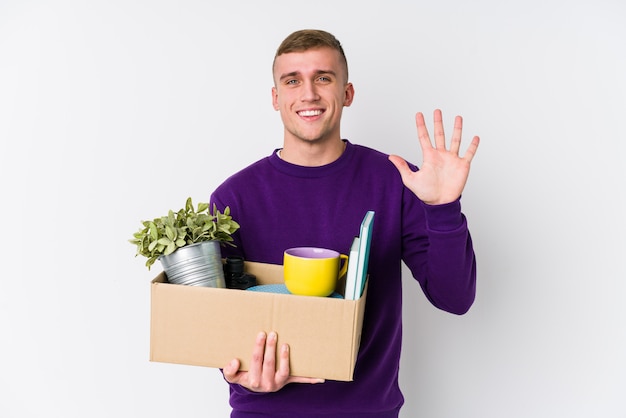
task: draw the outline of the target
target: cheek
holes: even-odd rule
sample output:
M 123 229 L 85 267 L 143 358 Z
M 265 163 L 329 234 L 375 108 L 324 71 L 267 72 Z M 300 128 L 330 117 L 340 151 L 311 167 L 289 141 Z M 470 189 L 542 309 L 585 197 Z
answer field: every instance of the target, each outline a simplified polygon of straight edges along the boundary
M 279 94 L 274 94 L 273 97 L 273 106 L 275 110 L 278 110 L 283 109 L 288 107 L 289 99 L 288 95 L 283 94 L 277 95 Z

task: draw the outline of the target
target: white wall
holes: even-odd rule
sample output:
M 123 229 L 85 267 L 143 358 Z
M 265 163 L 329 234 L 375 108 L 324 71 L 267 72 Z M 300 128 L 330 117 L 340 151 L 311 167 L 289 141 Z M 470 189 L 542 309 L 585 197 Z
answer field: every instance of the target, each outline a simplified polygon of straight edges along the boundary
M 466 138 L 478 133 L 483 138 L 463 200 L 478 255 L 479 278 L 477 302 L 467 316 L 457 317 L 434 310 L 408 276 L 405 288 L 405 340 L 400 379 L 407 400 L 402 417 L 626 417 L 625 253 L 624 115 L 626 111 L 625 4 L 618 0 L 554 2 L 545 1 L 319 2 L 98 1 L 0 1 L 0 174 L 2 202 L 0 305 L 0 417 L 199 417 L 228 416 L 227 388 L 217 370 L 149 362 L 149 281 L 161 267 L 148 272 L 127 241 L 141 221 L 181 206 L 188 195 L 201 202 L 227 176 L 282 144 L 280 117 L 270 108 L 271 60 L 280 41 L 293 30 L 308 27 L 330 30 L 344 43 L 356 92 L 355 104 L 345 112 L 344 137 L 422 163 L 413 123 L 413 113 L 441 107 L 448 127 L 456 113 L 465 116 Z

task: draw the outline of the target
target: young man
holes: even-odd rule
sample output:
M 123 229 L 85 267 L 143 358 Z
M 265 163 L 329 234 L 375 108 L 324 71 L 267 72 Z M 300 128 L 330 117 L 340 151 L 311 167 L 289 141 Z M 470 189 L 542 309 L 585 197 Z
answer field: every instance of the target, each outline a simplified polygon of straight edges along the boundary
M 224 378 L 229 382 L 234 418 L 257 417 L 356 417 L 397 418 L 404 399 L 397 383 L 401 346 L 401 261 L 405 262 L 433 305 L 450 313 L 463 314 L 472 306 L 475 293 L 475 260 L 470 235 L 459 202 L 479 140 L 475 136 L 463 157 L 459 155 L 463 119 L 456 117 L 449 150 L 446 146 L 441 111 L 434 113 L 434 146 L 430 139 L 421 112 L 416 115 L 417 130 L 424 160 L 420 171 L 397 156 L 389 156 L 341 138 L 340 124 L 343 107 L 351 105 L 355 89 L 348 79 L 348 67 L 342 47 L 333 35 L 323 31 L 305 30 L 289 35 L 279 47 L 274 60 L 272 98 L 274 108 L 279 111 L 284 125 L 283 147 L 232 176 L 216 189 L 210 200 L 220 208 L 230 206 L 232 215 L 242 226 L 235 236 L 236 249 L 225 249 L 224 256 L 238 254 L 251 261 L 281 264 L 284 249 L 298 246 L 319 246 L 347 253 L 367 210 L 376 211 L 369 263 L 369 285 L 360 349 L 352 382 L 340 382 L 289 376 L 289 345 L 276 346 L 276 333 L 260 333 L 254 347 L 249 371 L 239 371 L 239 360 L 235 359 L 223 368 Z M 274 361 L 278 350 L 278 366 Z

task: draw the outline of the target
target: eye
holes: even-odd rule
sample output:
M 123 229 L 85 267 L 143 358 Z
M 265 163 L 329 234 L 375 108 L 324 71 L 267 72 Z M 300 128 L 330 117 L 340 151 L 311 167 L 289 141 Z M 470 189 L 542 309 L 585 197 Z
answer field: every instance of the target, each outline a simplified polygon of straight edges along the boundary
M 323 83 L 328 83 L 332 81 L 330 77 L 326 76 L 320 76 L 319 78 L 318 76 L 318 81 L 322 82 Z
M 285 84 L 288 85 L 294 85 L 298 84 L 298 80 L 296 79 L 290 79 L 286 80 Z

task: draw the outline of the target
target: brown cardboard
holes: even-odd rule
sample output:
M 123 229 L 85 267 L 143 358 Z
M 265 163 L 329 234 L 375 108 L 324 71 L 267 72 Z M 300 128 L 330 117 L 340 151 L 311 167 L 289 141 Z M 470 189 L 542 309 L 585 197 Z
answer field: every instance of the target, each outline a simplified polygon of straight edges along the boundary
M 151 283 L 151 320 L 150 357 L 151 361 L 221 368 L 234 358 L 240 359 L 242 371 L 248 369 L 253 347 L 257 334 L 261 331 L 277 331 L 279 344 L 286 341 L 290 346 L 290 366 L 292 375 L 347 381 L 351 381 L 359 347 L 367 289 L 359 300 L 289 295 L 169 284 L 162 272 Z M 246 272 L 256 275 L 258 284 L 283 283 L 282 265 L 246 262 Z

